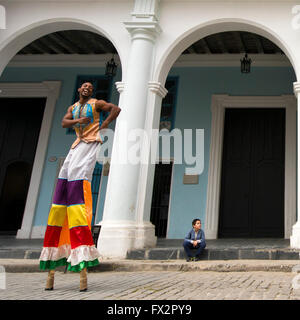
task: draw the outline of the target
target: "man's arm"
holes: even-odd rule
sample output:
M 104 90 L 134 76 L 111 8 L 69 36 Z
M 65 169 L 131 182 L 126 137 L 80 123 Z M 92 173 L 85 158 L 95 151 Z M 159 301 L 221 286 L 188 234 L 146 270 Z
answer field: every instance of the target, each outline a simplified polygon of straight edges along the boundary
M 200 242 L 205 243 L 205 235 L 203 230 L 198 231 L 200 232 L 200 240 L 197 240 L 197 243 L 202 243 Z
M 189 231 L 185 237 L 185 239 L 190 240 L 191 238 L 191 231 Z
M 193 244 L 194 241 L 190 238 L 192 238 L 191 235 L 192 230 L 190 230 L 186 236 L 185 239 L 189 241 L 189 242 Z
M 90 121 L 91 120 L 87 117 L 84 117 L 77 119 L 74 120 L 73 118 L 72 111 L 72 106 L 68 108 L 67 112 L 63 118 L 62 121 L 62 127 L 64 128 L 68 128 L 72 127 L 76 124 L 78 123 L 80 124 L 89 123 Z
M 204 243 L 206 242 L 205 238 L 205 234 L 203 230 L 202 229 L 201 238 L 201 242 L 205 242 Z
M 109 103 L 103 100 L 97 100 L 95 105 L 98 112 L 102 111 L 109 112 L 109 116 L 104 120 L 99 130 L 107 128 L 110 123 L 117 118 L 121 110 L 119 107 L 111 103 Z

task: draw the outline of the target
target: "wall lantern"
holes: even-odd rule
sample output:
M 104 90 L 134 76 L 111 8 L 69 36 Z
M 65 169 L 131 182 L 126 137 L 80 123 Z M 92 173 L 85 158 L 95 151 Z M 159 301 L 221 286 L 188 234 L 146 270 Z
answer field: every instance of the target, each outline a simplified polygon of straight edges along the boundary
M 116 75 L 117 69 L 117 64 L 115 62 L 113 56 L 111 60 L 107 62 L 106 66 L 105 75 L 112 78 Z
M 247 53 L 246 53 L 243 59 L 239 60 L 241 61 L 241 73 L 250 73 L 250 69 L 252 60 L 249 58 L 248 57 Z

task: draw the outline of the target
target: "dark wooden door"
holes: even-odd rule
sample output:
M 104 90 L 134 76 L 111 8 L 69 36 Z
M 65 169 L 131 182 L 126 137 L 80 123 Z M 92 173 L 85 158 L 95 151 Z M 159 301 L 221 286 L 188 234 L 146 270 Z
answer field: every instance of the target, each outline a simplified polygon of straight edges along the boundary
M 0 121 L 0 222 L 0 232 L 14 234 L 21 226 L 31 174 L 34 159 L 41 125 L 44 111 L 45 102 L 45 98 L 0 98 L 0 105 L 1 114 Z
M 285 147 L 285 109 L 279 109 L 226 109 L 225 120 L 221 186 L 219 228 L 219 237 L 284 237 L 284 169 Z
M 152 201 L 150 221 L 155 225 L 155 234 L 157 237 L 164 238 L 166 237 L 168 219 L 169 203 L 170 191 L 172 171 L 173 163 L 167 164 L 160 163 L 156 165 L 155 172 L 153 192 Z

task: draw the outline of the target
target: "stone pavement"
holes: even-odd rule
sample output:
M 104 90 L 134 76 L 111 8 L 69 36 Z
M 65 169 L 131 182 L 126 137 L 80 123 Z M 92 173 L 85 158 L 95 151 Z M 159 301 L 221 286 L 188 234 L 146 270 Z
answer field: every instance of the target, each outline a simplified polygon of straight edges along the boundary
M 288 241 L 281 239 L 227 240 L 211 240 L 207 252 L 207 257 L 198 262 L 186 262 L 182 255 L 181 240 L 166 240 L 158 242 L 158 247 L 130 253 L 131 257 L 122 260 L 100 259 L 100 265 L 94 268 L 89 269 L 89 290 L 85 293 L 79 293 L 79 274 L 69 273 L 63 274 L 64 268 L 60 267 L 56 273 L 55 288 L 54 292 L 45 292 L 44 289 L 47 273 L 39 270 L 39 263 L 38 259 L 42 244 L 42 240 L 21 240 L 10 237 L 1 237 L 0 246 L 0 300 L 110 300 L 237 300 L 300 300 L 300 272 L 299 250 L 290 250 Z M 4 276 L 6 289 L 1 289 L 2 281 Z
M 55 277 L 55 290 L 46 292 L 44 288 L 47 272 L 31 273 L 6 273 L 6 289 L 0 289 L 0 300 L 153 300 L 272 300 L 300 300 L 300 289 L 293 289 L 293 280 L 297 274 L 290 272 L 266 272 L 262 271 L 244 272 L 218 272 L 204 271 L 194 272 L 168 271 L 112 272 L 88 273 L 88 292 L 79 292 L 79 274 L 58 272 L 57 270 Z
M 150 271 L 195 271 L 200 272 L 204 271 L 225 272 L 247 272 L 258 271 L 281 272 L 291 272 L 296 268 L 300 270 L 300 260 L 215 260 L 205 260 L 197 262 L 187 262 L 184 260 L 177 259 L 173 260 L 127 260 L 129 259 L 118 260 L 108 259 L 104 260 L 100 259 L 100 264 L 97 266 L 89 269 L 90 273 L 94 273 L 108 271 L 125 271 L 129 272 Z M 39 269 L 39 260 L 35 259 L 0 259 L 0 267 L 3 267 L 7 273 L 21 273 L 44 272 Z M 63 271 L 65 267 L 60 267 L 59 270 Z

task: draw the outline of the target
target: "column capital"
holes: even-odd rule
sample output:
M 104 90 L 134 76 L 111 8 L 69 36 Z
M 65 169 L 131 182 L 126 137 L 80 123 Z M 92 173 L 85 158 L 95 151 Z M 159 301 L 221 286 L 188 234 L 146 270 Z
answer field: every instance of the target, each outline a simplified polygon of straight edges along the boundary
M 298 99 L 298 95 L 300 92 L 300 82 L 294 82 L 293 85 L 294 93 Z
M 150 40 L 150 41 L 154 42 L 156 38 L 161 32 L 162 31 L 158 23 L 159 22 L 151 21 L 140 21 L 142 22 L 136 21 L 132 21 L 130 22 L 124 22 L 124 24 L 127 30 L 131 35 L 133 40 L 140 39 Z
M 131 15 L 133 20 L 129 22 L 124 22 L 125 27 L 131 35 L 133 40 L 139 39 L 148 40 L 154 42 L 157 36 L 161 33 L 161 29 L 158 22 L 159 18 L 158 19 L 159 13 L 159 4 L 160 0 L 135 0 L 134 9 Z
M 168 92 L 168 90 L 163 86 L 162 86 L 160 82 L 150 81 L 148 84 L 148 86 L 150 90 L 151 91 L 155 93 L 161 97 L 164 98 Z

